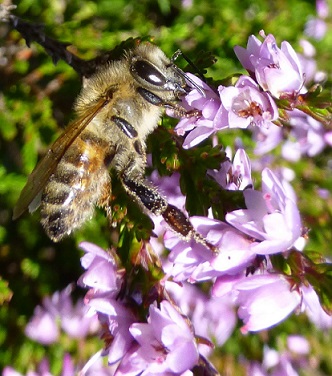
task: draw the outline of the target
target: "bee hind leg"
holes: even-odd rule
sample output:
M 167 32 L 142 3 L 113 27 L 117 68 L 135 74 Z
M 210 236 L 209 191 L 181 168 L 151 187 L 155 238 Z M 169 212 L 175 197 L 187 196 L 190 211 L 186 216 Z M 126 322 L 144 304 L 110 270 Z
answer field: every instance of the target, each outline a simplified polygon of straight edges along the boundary
M 200 234 L 196 231 L 191 223 L 184 213 L 176 207 L 168 203 L 164 197 L 162 197 L 155 187 L 150 186 L 144 179 L 140 180 L 130 178 L 127 174 L 123 174 L 121 178 L 123 184 L 128 193 L 145 208 L 155 215 L 162 215 L 169 227 L 182 237 L 186 241 L 193 239 L 198 243 L 202 244 L 213 252 L 218 254 L 219 250 L 215 246 L 210 243 Z

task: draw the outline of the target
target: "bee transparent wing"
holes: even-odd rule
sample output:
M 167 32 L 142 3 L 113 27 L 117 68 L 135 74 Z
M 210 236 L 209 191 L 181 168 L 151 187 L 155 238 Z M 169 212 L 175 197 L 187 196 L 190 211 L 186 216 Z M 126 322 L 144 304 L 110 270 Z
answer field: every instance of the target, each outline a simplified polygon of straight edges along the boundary
M 109 101 L 108 99 L 102 97 L 96 104 L 68 126 L 62 135 L 55 141 L 41 161 L 37 165 L 28 178 L 28 180 L 21 193 L 17 203 L 13 211 L 13 220 L 17 219 L 29 207 L 30 212 L 37 209 L 40 203 L 42 192 L 49 178 L 55 170 L 59 162 L 67 150 L 74 141 L 99 112 Z

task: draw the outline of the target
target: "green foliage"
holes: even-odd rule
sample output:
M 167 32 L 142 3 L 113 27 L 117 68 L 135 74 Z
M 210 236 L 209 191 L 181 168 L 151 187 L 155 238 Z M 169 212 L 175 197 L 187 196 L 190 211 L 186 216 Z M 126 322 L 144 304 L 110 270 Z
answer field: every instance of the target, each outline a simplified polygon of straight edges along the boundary
M 8 286 L 8 282 L 1 279 L 0 280 L 0 305 L 2 305 L 6 302 L 10 301 L 10 300 L 12 297 L 12 292 L 9 288 Z
M 63 337 L 57 346 L 44 348 L 29 341 L 23 336 L 23 329 L 35 307 L 45 295 L 64 288 L 69 283 L 77 280 L 81 273 L 77 244 L 84 239 L 108 248 L 114 241 L 114 235 L 102 211 L 97 211 L 95 218 L 70 238 L 59 244 L 53 244 L 45 235 L 39 223 L 38 214 L 24 216 L 15 222 L 11 220 L 13 206 L 26 179 L 38 160 L 72 117 L 72 107 L 81 84 L 74 71 L 61 60 L 56 66 L 42 48 L 32 43 L 30 50 L 16 31 L 11 31 L 4 25 L 0 25 L 1 52 L 0 61 L 0 263 L 0 304 L 4 303 L 0 310 L 0 369 L 7 365 L 11 365 L 23 372 L 34 367 L 45 354 L 49 357 L 55 374 L 60 374 L 61 365 L 59 361 L 65 351 L 77 352 L 78 343 L 67 343 Z M 15 14 L 29 21 L 44 24 L 45 32 L 51 37 L 71 44 L 71 50 L 86 59 L 94 58 L 101 51 L 109 51 L 128 38 L 151 36 L 169 57 L 179 48 L 202 71 L 207 70 L 207 76 L 219 81 L 243 71 L 232 50 L 235 45 L 245 46 L 249 35 L 257 33 L 262 29 L 275 35 L 278 42 L 286 39 L 297 48 L 306 20 L 315 13 L 314 2 L 299 0 L 283 1 L 231 1 L 227 0 L 195 1 L 187 8 L 175 0 L 143 1 L 121 0 L 73 0 L 69 1 L 47 0 L 20 0 Z M 172 131 L 175 121 L 166 118 L 148 142 L 154 168 L 164 177 L 178 170 L 181 175 L 181 188 L 187 199 L 186 205 L 191 215 L 206 214 L 211 201 L 214 211 L 220 218 L 231 208 L 243 207 L 243 195 L 221 192 L 206 176 L 207 169 L 218 167 L 225 157 L 219 145 L 213 148 L 209 142 L 187 151 L 181 149 Z M 313 160 L 302 160 L 292 167 L 297 175 L 295 186 L 306 226 L 310 228 L 310 248 L 331 256 L 332 198 L 325 200 L 317 196 L 318 188 L 332 189 L 331 163 L 331 148 Z M 248 358 L 260 360 L 264 345 L 275 343 L 290 329 L 308 337 L 315 350 L 315 360 L 322 370 L 320 374 L 331 374 L 330 341 L 320 334 L 316 335 L 308 322 L 303 325 L 295 318 L 269 334 L 269 338 L 252 335 L 244 337 L 238 333 L 217 354 L 216 365 L 226 372 L 231 369 L 234 374 L 245 374 L 238 360 L 242 351 Z M 126 194 L 114 178 L 113 194 L 114 198 L 112 218 L 119 230 L 118 240 L 121 259 L 133 258 L 141 239 L 147 239 L 153 231 L 151 222 L 134 203 L 128 201 Z M 313 272 L 310 282 L 325 288 L 321 295 L 327 310 L 331 311 L 331 271 L 329 265 L 309 261 Z M 332 32 L 323 41 L 316 43 L 319 68 L 331 74 Z M 221 133 L 218 141 L 225 147 L 234 145 L 239 131 Z M 252 150 L 250 136 L 240 131 L 249 155 Z M 183 69 L 188 65 L 184 59 L 180 58 L 176 61 Z M 159 279 L 158 270 L 145 277 Z M 312 93 L 312 97 L 321 95 L 318 91 Z M 279 161 L 284 166 L 288 167 L 286 161 Z M 212 65 L 214 55 L 218 60 Z M 320 278 L 326 278 L 322 286 Z M 316 116 L 327 114 L 323 111 Z

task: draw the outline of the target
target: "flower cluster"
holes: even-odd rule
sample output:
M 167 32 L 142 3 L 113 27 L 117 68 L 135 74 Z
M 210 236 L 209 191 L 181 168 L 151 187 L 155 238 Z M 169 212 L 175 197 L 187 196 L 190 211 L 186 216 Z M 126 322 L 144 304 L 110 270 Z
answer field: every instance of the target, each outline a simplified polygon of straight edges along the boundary
M 328 5 L 326 1 L 327 0 L 316 0 L 316 3 L 317 17 L 313 17 L 308 20 L 306 24 L 305 31 L 306 34 L 310 37 L 314 38 L 318 40 L 322 39 L 326 33 L 327 29 L 326 19 L 328 16 L 329 12 Z
M 225 158 L 218 168 L 208 169 L 207 174 L 220 193 L 230 192 L 241 197 L 232 208 L 220 214 L 211 201 L 207 216 L 193 216 L 188 219 L 204 241 L 183 238 L 166 227 L 162 219 L 153 217 L 155 239 L 136 241 L 134 254 L 128 249 L 127 259 L 119 256 L 122 244 L 117 249 L 103 250 L 99 246 L 86 242 L 79 244 L 85 253 L 80 262 L 85 271 L 77 283 L 88 290 L 84 299 L 73 305 L 70 297 L 71 287 L 44 300 L 43 306 L 37 307 L 33 317 L 26 327 L 26 336 L 48 346 L 58 340 L 60 328 L 71 338 L 81 338 L 98 330 L 105 345 L 80 369 L 80 375 L 99 374 L 157 376 L 191 376 L 197 368 L 204 375 L 215 375 L 215 370 L 207 359 L 214 346 L 222 346 L 236 329 L 237 321 L 241 322 L 240 332 L 244 334 L 270 328 L 294 313 L 306 313 L 310 321 L 321 329 L 332 327 L 329 307 L 322 305 L 317 281 L 322 277 L 320 270 L 303 252 L 308 232 L 303 226 L 295 194 L 286 180 L 283 170 L 274 171 L 264 165 L 264 160 L 251 162 L 244 149 L 238 147 L 233 158 Z M 332 133 L 326 130 L 322 123 L 305 112 L 301 106 L 309 92 L 308 84 L 317 80 L 310 57 L 296 53 L 288 42 L 282 42 L 279 49 L 273 35 L 262 34 L 263 42 L 254 36 L 250 37 L 246 48 L 235 46 L 235 54 L 249 75 L 241 75 L 233 86 L 222 86 L 213 89 L 196 76 L 187 74 L 196 85 L 183 100 L 183 107 L 189 110 L 195 109 L 201 116 L 181 119 L 176 127 L 176 134 L 184 137 L 183 148 L 191 148 L 222 130 L 236 128 L 252 130 L 256 154 L 264 154 L 282 143 L 281 152 L 285 160 L 298 161 L 302 155 L 315 156 L 327 145 L 332 145 Z M 283 353 L 276 355 L 275 350 L 265 347 L 263 364 L 248 362 L 248 373 L 266 375 L 273 369 L 274 374 L 296 374 L 295 369 L 306 365 L 310 345 L 301 337 L 291 336 Z M 185 212 L 185 198 L 180 191 L 180 173 L 175 173 L 167 178 L 159 176 L 155 170 L 150 177 L 171 203 Z M 260 171 L 261 189 L 257 188 L 252 172 L 253 166 Z M 78 369 L 67 358 L 68 369 L 63 374 L 70 375 Z M 39 375 L 49 374 L 49 368 L 44 365 Z M 15 371 L 7 367 L 5 376 L 15 375 Z M 102 358 L 107 358 L 108 368 L 100 366 Z M 280 126 L 287 123 L 286 131 Z M 198 287 L 204 282 L 204 290 Z
M 195 366 L 198 362 L 199 354 L 193 331 L 187 321 L 169 301 L 163 299 L 158 306 L 154 303 L 150 305 L 148 314 L 147 322 L 140 322 L 137 312 L 142 296 L 138 290 L 128 295 L 121 293 L 126 276 L 123 269 L 118 269 L 115 259 L 108 253 L 91 243 L 82 243 L 81 247 L 87 254 L 82 258 L 82 265 L 87 269 L 81 279 L 81 283 L 91 288 L 86 296 L 86 303 L 98 316 L 102 326 L 103 338 L 111 339 L 110 343 L 106 343 L 104 350 L 100 355 L 108 356 L 109 365 L 116 365 L 115 375 L 131 374 L 136 375 L 169 374 L 181 375 Z M 94 357 L 81 372 L 86 372 L 95 359 Z
M 100 325 L 97 316 L 88 314 L 88 308 L 82 299 L 78 299 L 74 304 L 72 294 L 75 286 L 71 284 L 61 291 L 57 291 L 50 297 L 44 298 L 42 305 L 36 307 L 32 317 L 25 327 L 25 332 L 26 336 L 42 345 L 44 349 L 53 344 L 59 343 L 62 337 L 66 336 L 67 340 L 70 339 L 72 343 L 77 342 L 83 344 L 89 336 L 94 335 L 99 331 Z M 64 352 L 62 359 L 62 363 L 61 376 L 76 376 L 84 364 L 77 364 L 77 360 L 71 357 L 70 352 Z M 37 366 L 31 363 L 27 375 L 32 376 L 52 376 L 49 358 L 45 356 Z M 105 367 L 99 359 L 95 360 L 86 376 L 98 375 L 111 376 L 112 374 L 109 367 Z M 11 367 L 6 366 L 3 371 L 2 376 L 23 376 Z M 59 353 L 58 358 L 62 357 Z
M 264 169 L 262 173 L 262 191 L 258 191 L 248 188 L 244 190 L 246 209 L 236 210 L 227 214 L 226 219 L 227 223 L 215 219 L 202 217 L 192 217 L 191 220 L 197 230 L 221 250 L 218 254 L 214 254 L 199 244 L 186 242 L 178 238 L 174 233 L 167 231 L 165 237 L 165 246 L 171 250 L 169 257 L 172 267 L 168 269 L 168 273 L 174 281 L 191 283 L 215 279 L 212 289 L 212 297 L 228 297 L 235 307 L 239 307 L 238 316 L 244 321 L 243 332 L 260 330 L 272 326 L 280 321 L 301 305 L 304 293 L 300 284 L 294 289 L 292 279 L 275 269 L 268 255 L 285 254 L 291 250 L 298 252 L 302 251 L 305 241 L 300 216 L 296 203 L 287 192 L 282 183 L 272 171 Z M 234 188 L 242 186 L 242 181 L 251 182 L 250 169 L 244 150 L 239 150 L 235 156 L 232 168 L 228 164 L 228 171 L 222 166 L 220 170 L 213 175 L 221 182 L 226 182 Z M 271 304 L 266 304 L 267 300 L 271 300 Z M 244 176 L 239 174 L 242 169 Z
M 254 125 L 260 128 L 269 128 L 279 117 L 277 104 L 273 98 L 293 98 L 305 90 L 304 86 L 305 78 L 298 56 L 288 42 L 283 42 L 280 49 L 277 46 L 275 39 L 272 35 L 265 36 L 263 44 L 254 36 L 249 37 L 247 48 L 235 46 L 235 52 L 240 61 L 251 77 L 245 76 L 240 76 L 234 87 L 232 86 L 225 87 L 221 85 L 218 88 L 218 95 L 198 78 L 190 77 L 207 93 L 203 97 L 196 88 L 185 98 L 186 106 L 200 110 L 202 115 L 199 119 L 184 119 L 180 121 L 176 128 L 177 133 L 182 135 L 186 132 L 191 131 L 185 138 L 184 147 L 192 147 L 218 130 L 228 128 L 247 128 Z
M 262 32 L 263 42 L 253 35 L 249 39 L 246 49 L 238 45 L 234 49 L 236 55 L 243 66 L 248 72 L 250 76 L 240 76 L 234 86 L 219 86 L 216 91 L 208 86 L 197 77 L 190 75 L 191 79 L 205 92 L 204 97 L 195 87 L 184 99 L 184 107 L 189 110 L 198 109 L 202 115 L 198 118 L 181 119 L 176 127 L 176 131 L 179 135 L 186 136 L 182 147 L 187 148 L 195 146 L 211 135 L 221 130 L 232 128 L 248 128 L 252 130 L 254 139 L 256 143 L 255 154 L 262 155 L 270 151 L 284 141 L 282 155 L 287 160 L 296 161 L 303 155 L 314 156 L 323 150 L 325 146 L 332 146 L 332 132 L 326 129 L 321 122 L 302 111 L 296 110 L 298 97 L 304 98 L 308 91 L 307 86 L 325 80 L 327 75 L 322 72 L 317 72 L 314 58 L 316 49 L 307 41 L 301 40 L 303 54 L 296 53 L 290 44 L 285 41 L 278 47 L 273 35 L 266 35 Z M 283 111 L 281 119 L 278 103 L 283 102 L 292 110 Z M 288 127 L 284 129 L 280 126 L 286 117 Z M 320 8 L 326 9 L 321 3 Z
M 314 286 L 306 280 L 306 273 L 315 274 L 315 266 L 309 263 L 302 252 L 306 242 L 306 231 L 302 223 L 295 194 L 281 172 L 275 172 L 261 165 L 261 190 L 255 189 L 251 163 L 245 151 L 239 147 L 232 161 L 226 158 L 217 169 L 209 170 L 208 175 L 224 190 L 242 193 L 243 206 L 227 212 L 223 218 L 213 215 L 212 206 L 208 217 L 190 217 L 195 230 L 219 251 L 215 252 L 194 240 L 183 239 L 165 227 L 163 220 L 154 217 L 156 238 L 149 243 L 143 241 L 135 264 L 150 276 L 147 291 L 143 292 L 130 269 L 124 267 L 114 251 L 107 252 L 90 243 L 82 243 L 81 247 L 86 253 L 82 259 L 82 265 L 86 270 L 79 282 L 81 286 L 89 288 L 85 300 L 90 316 L 97 316 L 101 326 L 101 336 L 104 340 L 104 347 L 87 362 L 81 373 L 86 375 L 100 357 L 106 357 L 114 375 L 191 375 L 194 368 L 205 364 L 205 371 L 209 375 L 213 366 L 204 358 L 210 354 L 214 345 L 220 346 L 231 336 L 239 319 L 243 323 L 240 330 L 244 334 L 270 328 L 286 318 L 293 312 L 306 312 L 311 321 L 320 327 L 331 326 L 331 321 L 321 306 Z M 235 128 L 251 128 L 256 142 L 256 153 L 265 153 L 278 145 L 284 138 L 284 132 L 279 122 L 279 101 L 287 101 L 290 108 L 282 114 L 287 114 L 291 138 L 283 142 L 282 153 L 290 160 L 296 160 L 303 154 L 314 155 L 323 149 L 331 139 L 320 123 L 303 112 L 292 107 L 299 97 L 307 95 L 308 60 L 304 63 L 287 41 L 278 48 L 273 35 L 263 35 L 263 43 L 253 36 L 249 38 L 247 48 L 235 47 L 235 53 L 250 76 L 240 76 L 234 86 L 219 86 L 216 91 L 194 76 L 189 76 L 202 90 L 193 89 L 184 99 L 184 108 L 198 110 L 202 116 L 195 118 L 182 118 L 176 128 L 177 135 L 184 136 L 183 148 L 193 147 L 220 130 Z M 179 173 L 164 179 L 154 172 L 151 178 L 171 203 L 185 211 L 185 199 L 179 188 Z M 164 277 L 155 279 L 149 274 L 155 259 L 153 247 L 160 256 L 158 262 Z M 286 352 L 272 367 L 291 367 L 292 360 Z M 197 287 L 200 282 L 208 283 L 208 294 Z M 258 368 L 265 373 L 264 367 L 250 363 L 251 372 Z M 170 251 L 166 257 L 163 253 L 164 246 Z
M 265 376 L 272 375 L 276 376 L 281 375 L 292 375 L 297 376 L 298 374 L 297 370 L 301 369 L 310 372 L 314 372 L 310 363 L 309 359 L 310 345 L 306 339 L 297 335 L 288 336 L 284 349 L 279 352 L 273 348 L 265 347 L 264 351 L 262 364 L 256 361 L 248 362 L 247 369 L 248 375 L 256 375 Z M 312 369 L 312 371 L 308 370 Z
M 40 363 L 35 371 L 28 371 L 27 376 L 51 376 L 50 366 L 48 358 L 44 358 Z M 73 362 L 69 354 L 65 354 L 63 358 L 63 365 L 61 375 L 73 376 L 75 375 L 75 371 L 74 367 Z M 22 374 L 16 371 L 16 370 L 9 366 L 6 366 L 3 371 L 2 376 L 23 376 Z
M 92 244 L 86 243 L 80 244 L 86 254 L 81 261 L 86 270 L 79 282 L 90 288 L 85 300 L 91 311 L 97 314 L 101 323 L 105 347 L 97 356 L 107 356 L 109 364 L 113 366 L 115 375 L 131 374 L 136 375 L 189 375 L 191 369 L 199 364 L 199 360 L 211 353 L 212 342 L 220 347 L 233 332 L 238 318 L 244 322 L 240 332 L 259 331 L 277 324 L 295 311 L 307 312 L 310 319 L 314 303 L 318 297 L 311 284 L 299 282 L 298 275 L 290 275 L 275 265 L 273 257 L 280 257 L 285 260 L 292 257 L 302 258 L 305 236 L 294 194 L 269 168 L 262 171 L 262 191 L 253 190 L 250 161 L 243 149 L 235 154 L 233 162 L 225 161 L 218 170 L 210 171 L 210 175 L 224 188 L 235 190 L 243 190 L 246 208 L 227 213 L 225 222 L 213 218 L 195 217 L 190 218 L 196 230 L 220 250 L 217 254 L 193 241 L 189 242 L 179 238 L 174 232 L 167 230 L 164 234 L 165 245 L 170 251 L 168 257 L 161 260 L 165 276 L 161 281 L 156 281 L 149 295 L 151 302 L 143 320 L 139 310 L 146 298 L 139 289 L 128 286 L 128 275 L 117 263 L 115 254 L 106 252 Z M 211 283 L 210 295 L 206 295 L 193 285 L 203 281 Z M 85 374 L 95 359 L 94 356 L 83 370 Z M 319 316 L 326 317 L 322 307 L 318 304 Z M 140 255 L 150 251 L 147 243 Z M 175 194 L 165 183 L 165 191 Z
M 270 94 L 265 92 L 260 91 L 258 84 L 252 78 L 245 76 L 240 77 L 234 87 L 218 87 L 218 95 L 203 82 L 196 77 L 190 75 L 191 79 L 204 89 L 205 97 L 195 89 L 184 98 L 186 103 L 185 108 L 193 108 L 201 111 L 202 116 L 198 119 L 194 118 L 184 119 L 180 120 L 175 129 L 179 135 L 184 135 L 186 132 L 191 131 L 186 137 L 183 144 L 184 148 L 193 147 L 211 135 L 222 129 L 231 128 L 246 128 L 253 124 L 262 127 L 269 127 L 272 121 L 277 120 L 278 116 L 278 109 Z
M 60 332 L 59 322 L 61 325 L 61 329 L 69 336 L 76 339 L 85 337 L 90 333 L 94 332 L 98 325 L 95 317 L 90 317 L 86 316 L 87 308 L 82 299 L 73 304 L 71 296 L 73 285 L 69 285 L 67 288 L 60 292 L 56 292 L 50 297 L 44 298 L 42 306 L 37 306 L 32 317 L 25 328 L 25 334 L 30 338 L 42 344 L 48 345 L 55 343 L 59 340 Z

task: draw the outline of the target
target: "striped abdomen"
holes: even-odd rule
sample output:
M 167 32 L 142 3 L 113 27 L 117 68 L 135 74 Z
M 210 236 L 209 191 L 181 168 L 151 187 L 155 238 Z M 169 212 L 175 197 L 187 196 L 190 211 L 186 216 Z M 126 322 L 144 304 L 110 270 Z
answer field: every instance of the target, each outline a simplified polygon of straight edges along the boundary
M 104 198 L 106 191 L 110 196 L 110 178 L 106 165 L 106 161 L 109 162 L 110 156 L 109 146 L 100 138 L 90 131 L 86 130 L 78 137 L 68 149 L 60 161 L 54 173 L 50 178 L 43 192 L 41 206 L 41 222 L 48 236 L 54 241 L 59 241 L 66 235 L 71 233 L 74 229 L 79 227 L 87 220 L 92 217 L 95 205 L 100 203 Z

